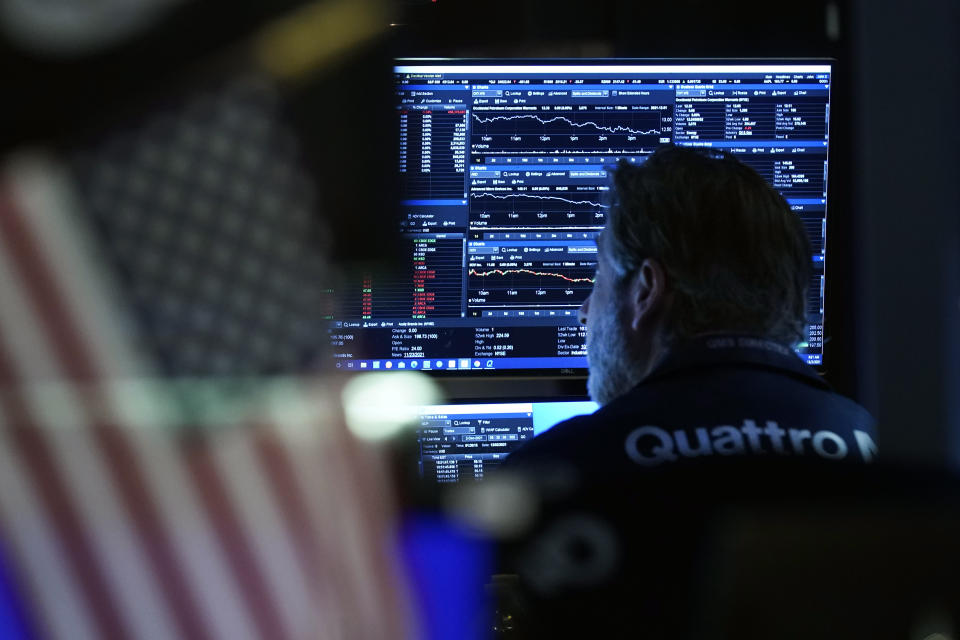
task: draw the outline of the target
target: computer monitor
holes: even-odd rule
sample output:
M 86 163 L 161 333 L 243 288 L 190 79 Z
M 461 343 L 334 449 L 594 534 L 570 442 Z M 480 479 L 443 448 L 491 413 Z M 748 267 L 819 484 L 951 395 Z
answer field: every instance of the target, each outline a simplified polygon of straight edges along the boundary
M 571 417 L 593 413 L 599 406 L 592 401 L 548 401 L 544 402 L 516 402 L 432 405 L 421 408 L 419 425 L 416 431 L 419 474 L 426 482 L 453 483 L 479 480 L 498 466 L 517 448 L 529 439 L 544 432 L 558 423 Z
M 591 289 L 596 261 L 595 237 L 604 224 L 608 171 L 621 157 L 638 164 L 662 143 L 722 149 L 736 155 L 776 187 L 805 225 L 813 248 L 814 269 L 807 307 L 808 333 L 797 350 L 809 364 L 823 365 L 824 280 L 830 105 L 831 61 L 658 60 L 540 61 L 453 60 L 398 60 L 394 69 L 402 222 L 408 261 L 402 273 L 366 275 L 340 291 L 340 307 L 330 332 L 337 367 L 354 370 L 412 369 L 450 375 L 493 376 L 498 372 L 583 375 L 586 364 L 585 330 L 578 324 L 577 311 Z

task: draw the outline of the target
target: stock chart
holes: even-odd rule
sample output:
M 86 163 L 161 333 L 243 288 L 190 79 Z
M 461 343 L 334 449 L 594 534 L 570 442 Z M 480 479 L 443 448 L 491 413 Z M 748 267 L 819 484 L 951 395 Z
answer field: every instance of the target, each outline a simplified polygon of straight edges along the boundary
M 335 327 L 338 363 L 347 368 L 402 367 L 429 369 L 565 369 L 585 366 L 585 335 L 578 323 L 578 309 L 591 291 L 596 264 L 596 235 L 604 226 L 608 208 L 609 170 L 621 161 L 639 164 L 662 143 L 723 149 L 738 156 L 783 194 L 808 233 L 815 253 L 808 304 L 809 337 L 799 348 L 810 364 L 821 363 L 831 66 L 827 63 L 709 63 L 618 61 L 501 64 L 497 61 L 400 61 L 395 69 L 398 143 L 403 217 L 401 227 L 410 244 L 408 271 L 371 277 L 347 286 Z
M 551 108 L 534 113 L 515 113 L 498 109 L 484 110 L 476 109 L 472 115 L 472 132 L 471 151 L 512 154 L 520 153 L 577 154 L 585 152 L 598 152 L 622 154 L 636 153 L 646 147 L 657 145 L 663 133 L 664 117 L 669 121 L 666 109 L 652 109 L 647 105 L 618 108 L 593 108 L 556 105 L 546 105 Z

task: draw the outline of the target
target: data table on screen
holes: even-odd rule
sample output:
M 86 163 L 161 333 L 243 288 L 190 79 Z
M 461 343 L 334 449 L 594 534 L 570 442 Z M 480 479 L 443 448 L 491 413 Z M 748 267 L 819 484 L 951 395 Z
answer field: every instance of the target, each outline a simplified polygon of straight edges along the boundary
M 826 251 L 826 226 L 831 67 L 829 61 L 652 61 L 630 60 L 506 62 L 502 61 L 400 60 L 394 70 L 402 218 L 399 225 L 409 244 L 409 269 L 390 275 L 372 275 L 345 288 L 332 332 L 338 363 L 349 368 L 371 368 L 377 359 L 423 359 L 413 366 L 434 371 L 484 371 L 506 369 L 574 370 L 585 366 L 585 336 L 578 324 L 578 309 L 591 291 L 596 265 L 596 236 L 607 221 L 610 170 L 620 162 L 639 164 L 662 143 L 722 150 L 738 157 L 777 189 L 800 219 L 813 247 L 813 271 L 807 300 L 808 334 L 797 350 L 811 364 L 822 364 Z

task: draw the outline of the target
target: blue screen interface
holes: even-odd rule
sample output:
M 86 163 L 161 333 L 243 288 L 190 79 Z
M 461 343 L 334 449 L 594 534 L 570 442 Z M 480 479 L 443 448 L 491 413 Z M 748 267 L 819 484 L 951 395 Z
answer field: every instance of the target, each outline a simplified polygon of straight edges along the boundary
M 493 403 L 427 406 L 422 409 L 416 434 L 419 451 L 418 465 L 421 477 L 430 481 L 449 483 L 478 480 L 498 466 L 517 448 L 533 437 L 546 431 L 561 421 L 580 415 L 592 414 L 599 406 L 591 401 L 568 401 L 549 402 Z
M 330 333 L 337 368 L 360 370 L 406 369 L 460 372 L 508 369 L 573 370 L 586 367 L 585 329 L 578 324 L 577 311 L 591 290 L 596 263 L 595 237 L 604 224 L 608 171 L 620 158 L 639 164 L 661 143 L 724 149 L 751 166 L 783 195 L 810 234 L 814 267 L 807 303 L 808 331 L 796 350 L 811 365 L 823 364 L 824 282 L 831 68 L 829 62 L 798 63 L 629 61 L 516 63 L 447 60 L 443 61 L 399 61 L 394 69 L 396 125 L 406 265 L 399 273 L 363 275 L 338 292 L 339 305 Z

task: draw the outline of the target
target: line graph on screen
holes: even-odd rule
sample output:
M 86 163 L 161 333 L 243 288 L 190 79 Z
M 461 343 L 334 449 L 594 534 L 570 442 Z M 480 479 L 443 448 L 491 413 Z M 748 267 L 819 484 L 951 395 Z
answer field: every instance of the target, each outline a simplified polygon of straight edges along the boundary
M 471 116 L 471 144 L 474 152 L 495 153 L 509 153 L 524 149 L 528 152 L 555 154 L 610 152 L 619 153 L 642 153 L 654 149 L 664 134 L 662 113 L 648 110 L 605 110 L 592 108 L 561 113 L 546 111 L 534 113 L 519 113 L 503 110 L 474 111 Z
M 553 192 L 531 193 L 514 191 L 505 193 L 480 192 L 470 194 L 470 228 L 475 229 L 497 230 L 524 229 L 583 230 L 601 228 L 605 221 L 607 205 L 602 202 L 602 192 L 598 191 L 572 193 L 566 192 Z
M 530 114 L 483 116 L 474 113 L 475 131 L 479 132 L 478 125 L 505 123 L 515 133 L 544 133 L 550 124 L 550 129 L 561 129 L 557 134 L 595 133 L 624 134 L 640 136 L 658 136 L 661 132 L 659 115 L 649 113 L 642 119 L 656 125 L 646 129 L 620 124 L 622 116 L 613 119 L 616 124 L 604 124 L 611 119 L 606 112 L 599 112 L 591 115 L 590 119 L 573 119 L 565 115 L 546 117 Z M 631 116 L 629 121 L 633 122 L 636 116 Z
M 482 264 L 471 261 L 468 271 L 468 289 L 469 307 L 478 309 L 523 307 L 528 308 L 578 308 L 589 294 L 594 282 L 595 262 L 583 260 L 545 261 L 528 261 L 520 263 L 504 260 Z

